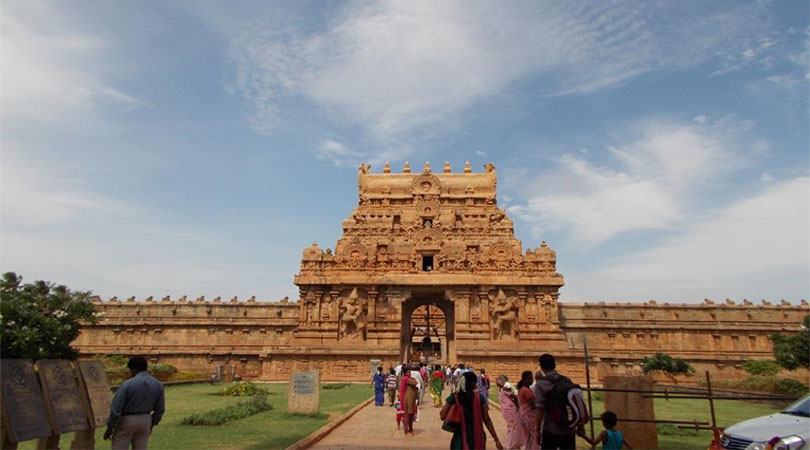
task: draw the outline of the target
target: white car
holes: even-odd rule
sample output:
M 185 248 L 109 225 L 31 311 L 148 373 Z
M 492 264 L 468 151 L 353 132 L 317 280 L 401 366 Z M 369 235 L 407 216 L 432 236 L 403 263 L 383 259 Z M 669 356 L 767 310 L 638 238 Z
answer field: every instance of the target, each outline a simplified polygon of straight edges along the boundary
M 801 449 L 810 450 L 810 399 L 810 395 L 806 395 L 780 412 L 773 414 L 747 420 L 726 428 L 720 438 L 720 443 L 723 449 L 730 450 L 764 450 L 771 440 L 778 441 L 771 447 L 775 450 L 797 450 Z

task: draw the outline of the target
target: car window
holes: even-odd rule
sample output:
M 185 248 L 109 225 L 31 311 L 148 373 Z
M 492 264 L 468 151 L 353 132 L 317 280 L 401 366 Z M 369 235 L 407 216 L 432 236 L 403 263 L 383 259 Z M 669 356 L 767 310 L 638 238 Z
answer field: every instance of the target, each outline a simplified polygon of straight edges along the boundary
M 801 399 L 787 407 L 781 412 L 788 414 L 801 415 L 806 416 L 810 416 L 810 396 L 806 396 Z

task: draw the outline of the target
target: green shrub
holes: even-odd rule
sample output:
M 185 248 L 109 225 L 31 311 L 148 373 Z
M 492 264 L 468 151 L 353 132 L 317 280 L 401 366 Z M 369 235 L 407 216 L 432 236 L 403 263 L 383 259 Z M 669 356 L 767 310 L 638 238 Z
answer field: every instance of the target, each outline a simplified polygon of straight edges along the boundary
M 772 376 L 778 374 L 782 367 L 777 362 L 768 360 L 749 360 L 742 363 L 742 368 L 748 373 L 752 375 L 761 375 Z
M 652 358 L 646 357 L 642 359 L 642 368 L 645 373 L 656 370 L 659 370 L 670 373 L 694 373 L 694 368 L 681 358 L 674 358 L 667 354 L 658 352 Z
M 237 382 L 223 388 L 219 391 L 219 395 L 240 397 L 260 395 L 269 395 L 269 389 L 259 386 L 254 383 L 247 381 L 249 382 Z
M 179 424 L 189 426 L 215 426 L 250 416 L 265 411 L 272 409 L 272 405 L 267 402 L 267 397 L 260 395 L 247 400 L 243 400 L 233 405 L 187 416 L 182 419 Z
M 770 338 L 773 342 L 773 350 L 776 361 L 782 366 L 789 370 L 793 370 L 799 367 L 810 368 L 810 314 L 803 317 L 802 329 L 799 333 L 792 335 L 783 335 L 779 333 L 772 334 Z
M 742 389 L 763 392 L 768 392 L 772 393 L 775 392 L 775 385 L 778 380 L 776 377 L 757 375 L 752 375 L 741 382 Z
M 790 395 L 794 395 L 799 396 L 807 394 L 809 390 L 808 387 L 797 380 L 789 378 L 783 378 L 777 380 L 774 386 L 774 392 L 778 394 Z
M 333 383 L 329 384 L 324 384 L 322 387 L 323 389 L 332 390 L 342 389 L 350 385 L 349 383 Z

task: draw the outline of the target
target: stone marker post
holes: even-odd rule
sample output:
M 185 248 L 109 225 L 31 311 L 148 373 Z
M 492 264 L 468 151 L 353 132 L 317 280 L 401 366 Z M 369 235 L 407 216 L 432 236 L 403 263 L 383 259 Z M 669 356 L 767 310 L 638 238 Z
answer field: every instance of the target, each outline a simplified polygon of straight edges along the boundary
M 35 373 L 33 363 L 29 360 L 3 359 L 0 365 L 0 403 L 2 407 L 3 436 L 2 449 L 16 449 L 17 443 L 22 441 L 47 437 L 51 435 L 51 430 L 42 396 L 39 382 Z
M 89 428 L 76 377 L 74 376 L 72 364 L 69 360 L 59 360 L 47 359 L 38 361 L 36 365 L 42 389 L 45 406 L 54 434 L 48 438 L 41 438 L 37 444 L 37 448 L 58 448 L 60 436 L 66 433 L 85 430 Z
M 112 394 L 103 363 L 97 360 L 78 360 L 76 365 L 81 396 L 90 428 L 83 431 L 77 431 L 71 444 L 71 450 L 90 449 L 95 449 L 95 429 L 104 427 L 109 416 Z
M 320 404 L 319 391 L 319 371 L 309 371 L 307 372 L 292 372 L 288 393 L 287 413 L 312 414 L 318 414 Z
M 653 398 L 645 398 L 643 393 L 612 392 L 605 391 L 605 411 L 613 411 L 619 419 L 617 429 L 625 435 L 634 448 L 658 449 L 657 432 L 656 423 L 622 422 L 623 418 L 655 420 L 654 403 Z M 603 383 L 605 389 L 620 389 L 652 391 L 654 386 L 652 377 L 648 375 L 638 376 L 613 375 L 615 376 L 604 376 Z

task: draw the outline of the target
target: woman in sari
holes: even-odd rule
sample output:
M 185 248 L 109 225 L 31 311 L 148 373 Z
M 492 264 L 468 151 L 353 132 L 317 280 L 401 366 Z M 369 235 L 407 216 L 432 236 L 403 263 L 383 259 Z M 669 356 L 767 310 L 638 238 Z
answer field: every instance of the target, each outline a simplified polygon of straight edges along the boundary
M 444 388 L 445 380 L 445 375 L 440 366 L 435 364 L 434 370 L 430 375 L 430 395 L 433 399 L 435 407 L 442 407 L 442 393 Z
M 480 394 L 476 388 L 477 378 L 474 373 L 466 372 L 460 378 L 458 384 L 458 393 L 448 396 L 445 404 L 440 413 L 441 420 L 445 420 L 450 412 L 450 408 L 457 404 L 461 409 L 459 428 L 454 432 L 450 445 L 451 450 L 457 450 L 486 449 L 486 437 L 484 431 L 484 425 L 492 437 L 498 450 L 504 450 L 498 437 L 488 412 L 488 399 Z
M 372 381 L 375 391 L 375 406 L 384 406 L 384 392 L 385 376 L 383 373 L 383 369 L 380 365 L 377 369 L 377 373 L 373 377 Z
M 400 394 L 399 396 L 404 410 L 404 434 L 413 434 L 413 427 L 414 417 L 417 411 L 416 402 L 417 404 L 418 393 L 417 382 L 415 378 L 411 377 L 411 370 L 409 366 L 405 366 L 402 370 L 403 375 L 401 383 Z
M 527 438 L 522 424 L 519 411 L 519 400 L 507 378 L 504 374 L 496 378 L 496 384 L 499 388 L 498 393 L 498 397 L 503 417 L 507 424 L 507 432 L 505 449 L 512 450 L 520 449 L 525 443 Z
M 518 384 L 519 411 L 521 420 L 521 424 L 526 437 L 525 446 L 525 450 L 537 450 L 539 447 L 537 443 L 536 418 L 537 412 L 535 408 L 535 396 L 530 387 L 533 381 L 533 375 L 531 371 L 524 371 L 521 376 L 521 380 Z

